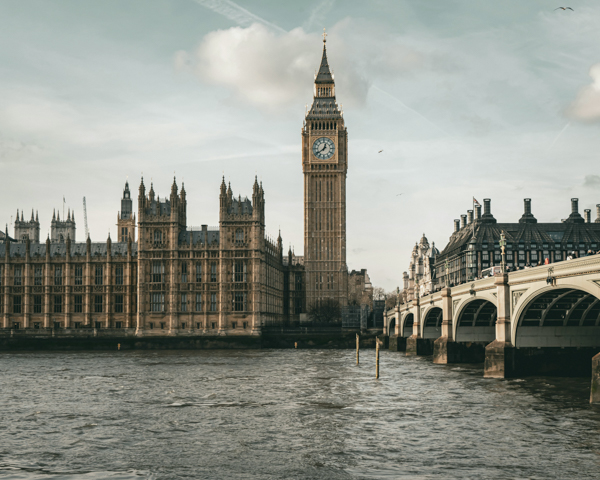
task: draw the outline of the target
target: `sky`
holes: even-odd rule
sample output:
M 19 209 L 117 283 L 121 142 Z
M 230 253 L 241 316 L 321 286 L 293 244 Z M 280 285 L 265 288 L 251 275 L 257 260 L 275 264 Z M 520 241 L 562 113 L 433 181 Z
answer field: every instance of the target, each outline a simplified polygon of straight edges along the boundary
M 335 75 L 337 100 L 343 107 L 349 139 L 349 166 L 347 180 L 347 261 L 349 269 L 367 268 L 374 285 L 390 291 L 398 286 L 410 260 L 410 251 L 423 234 L 442 251 L 452 233 L 453 221 L 472 207 L 472 199 L 492 198 L 492 212 L 500 222 L 516 222 L 523 212 L 523 198 L 532 198 L 532 210 L 539 222 L 557 222 L 569 215 L 571 197 L 579 198 L 580 211 L 591 207 L 593 220 L 600 197 L 600 2 L 576 0 L 566 12 L 546 0 L 483 2 L 479 0 L 324 0 L 306 1 L 262 0 L 3 0 L 0 4 L 0 130 L 0 220 L 11 232 L 17 208 L 29 219 L 32 208 L 39 212 L 43 240 L 48 234 L 53 210 L 74 209 L 77 223 L 77 241 L 84 241 L 83 199 L 85 195 L 90 235 L 94 242 L 116 237 L 116 221 L 125 180 L 129 182 L 135 199 L 142 175 L 161 197 L 169 195 L 174 175 L 187 191 L 189 226 L 218 225 L 218 192 L 223 174 L 236 195 L 251 196 L 255 174 L 265 189 L 267 232 L 275 238 L 280 228 L 286 251 L 290 244 L 298 256 L 303 253 L 303 181 L 301 165 L 301 131 L 306 105 L 311 103 L 314 74 L 321 57 L 323 28 L 327 28 L 328 59 Z

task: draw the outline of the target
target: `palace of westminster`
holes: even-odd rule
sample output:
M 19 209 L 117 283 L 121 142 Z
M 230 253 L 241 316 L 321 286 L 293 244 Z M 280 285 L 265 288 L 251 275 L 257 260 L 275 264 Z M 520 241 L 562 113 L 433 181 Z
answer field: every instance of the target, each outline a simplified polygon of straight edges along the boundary
M 281 235 L 274 241 L 265 235 L 265 201 L 263 187 L 255 178 L 251 198 L 235 197 L 223 178 L 220 188 L 219 227 L 196 230 L 187 227 L 187 198 L 183 183 L 180 190 L 174 178 L 169 198 L 156 197 L 152 184 L 148 192 L 142 178 L 139 188 L 137 220 L 129 186 L 125 184 L 118 220 L 118 239 L 114 243 L 109 236 L 106 242 L 76 242 L 76 226 L 74 214 L 53 215 L 50 234 L 45 243 L 40 243 L 40 225 L 37 213 L 28 221 L 17 211 L 13 238 L 0 232 L 0 302 L 1 327 L 5 329 L 126 329 L 139 335 L 220 334 L 258 335 L 265 324 L 298 319 L 313 306 L 327 300 L 346 306 L 349 296 L 370 286 L 366 270 L 348 273 L 346 262 L 346 178 L 348 165 L 347 130 L 336 100 L 334 78 L 329 67 L 324 43 L 320 68 L 315 76 L 313 105 L 306 115 L 302 129 L 302 166 L 304 177 L 304 258 L 284 251 Z
M 54 212 L 49 237 L 41 245 L 39 217 L 32 212 L 29 222 L 17 211 L 13 238 L 0 231 L 0 329 L 21 330 L 93 329 L 149 335 L 260 335 L 262 326 L 305 319 L 311 308 L 332 301 L 340 305 L 373 303 L 372 288 L 366 270 L 348 272 L 346 261 L 346 178 L 348 167 L 348 136 L 343 116 L 336 101 L 334 77 L 329 68 L 324 42 L 321 65 L 315 76 L 313 103 L 304 120 L 301 133 L 304 186 L 304 257 L 284 252 L 281 235 L 274 241 L 265 234 L 265 201 L 263 187 L 255 179 L 251 198 L 235 197 L 223 178 L 220 188 L 219 228 L 192 229 L 187 226 L 187 200 L 185 188 L 173 181 L 169 198 L 160 198 L 141 181 L 138 196 L 137 220 L 128 182 L 125 186 L 117 219 L 118 241 L 76 242 L 76 222 L 70 210 L 65 218 Z M 600 204 L 593 222 L 590 209 L 579 215 L 577 199 L 572 199 L 570 216 L 559 223 L 538 223 L 531 210 L 531 199 L 525 199 L 524 214 L 517 223 L 498 223 L 491 213 L 491 201 L 485 198 L 483 212 L 479 204 L 454 223 L 454 231 L 442 253 L 423 236 L 413 249 L 400 300 L 405 302 L 447 286 L 474 280 L 490 267 L 500 264 L 500 234 L 505 233 L 507 265 L 512 269 L 565 260 L 569 255 L 584 255 L 600 248 Z

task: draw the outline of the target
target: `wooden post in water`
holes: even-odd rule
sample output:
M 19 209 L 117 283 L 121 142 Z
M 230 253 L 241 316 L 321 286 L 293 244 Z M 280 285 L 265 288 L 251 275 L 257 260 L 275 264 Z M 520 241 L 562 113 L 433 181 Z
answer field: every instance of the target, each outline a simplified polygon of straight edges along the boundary
M 380 378 L 379 377 L 379 342 L 376 338 L 376 379 Z
M 359 365 L 359 335 L 357 332 L 356 337 L 356 365 Z

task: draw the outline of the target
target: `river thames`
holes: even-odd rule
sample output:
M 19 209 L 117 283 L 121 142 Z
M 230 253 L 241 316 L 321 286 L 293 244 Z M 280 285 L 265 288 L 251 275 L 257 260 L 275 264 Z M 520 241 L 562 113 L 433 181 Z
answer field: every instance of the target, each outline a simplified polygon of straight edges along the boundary
M 512 380 L 483 380 L 481 366 L 433 366 L 430 358 L 405 357 L 403 353 L 382 351 L 380 380 L 374 379 L 374 350 L 361 351 L 361 365 L 357 368 L 353 350 L 255 350 L 247 351 L 208 351 L 0 353 L 0 477 L 8 479 L 177 479 L 182 478 L 231 479 L 361 479 L 398 478 L 425 479 L 569 479 L 600 478 L 600 408 L 589 406 L 589 378 L 531 378 Z

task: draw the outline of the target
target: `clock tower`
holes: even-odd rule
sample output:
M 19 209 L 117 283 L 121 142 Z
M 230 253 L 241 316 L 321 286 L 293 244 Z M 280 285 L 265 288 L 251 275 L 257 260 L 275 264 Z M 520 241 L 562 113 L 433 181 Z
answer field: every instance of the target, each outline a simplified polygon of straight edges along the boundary
M 336 102 L 334 77 L 328 64 L 326 48 L 326 34 L 324 33 L 322 58 L 319 70 L 315 76 L 312 106 L 306 115 L 302 131 L 302 164 L 304 176 L 304 261 L 306 273 L 306 300 L 308 309 L 326 299 L 332 299 L 338 301 L 341 307 L 347 305 L 346 223 L 346 179 L 348 163 L 347 154 L 347 132 L 342 113 Z

